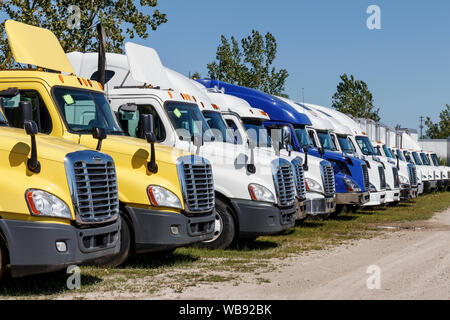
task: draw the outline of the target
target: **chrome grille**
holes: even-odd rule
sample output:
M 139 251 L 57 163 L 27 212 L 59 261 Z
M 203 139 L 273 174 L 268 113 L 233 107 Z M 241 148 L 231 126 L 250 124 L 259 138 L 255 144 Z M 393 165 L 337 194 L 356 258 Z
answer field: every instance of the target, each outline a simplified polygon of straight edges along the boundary
M 274 167 L 274 177 L 278 198 L 278 202 L 280 206 L 290 206 L 295 203 L 296 193 L 296 188 L 294 178 L 293 166 L 287 161 L 283 159 L 274 160 L 274 162 L 277 163 Z
M 302 164 L 302 160 L 298 159 L 294 159 L 292 162 L 293 165 L 295 170 L 295 179 L 297 191 L 297 196 L 301 199 L 305 199 L 306 197 L 306 189 L 305 178 L 304 169 Z
M 211 164 L 204 158 L 196 156 L 189 156 L 180 158 L 178 163 L 179 173 L 183 190 L 183 194 L 185 205 L 185 211 L 191 213 L 199 213 L 210 212 L 214 207 L 215 202 L 214 183 Z
M 321 168 L 322 178 L 324 186 L 324 191 L 326 195 L 334 195 L 335 193 L 335 186 L 334 171 L 332 165 L 328 162 L 324 162 L 326 161 L 320 163 Z
M 364 187 L 366 191 L 370 189 L 370 183 L 368 169 L 366 164 L 362 164 L 363 177 L 364 183 Z
M 119 212 L 119 202 L 117 178 L 113 159 L 107 155 L 92 151 L 86 150 L 72 153 L 67 155 L 65 159 L 66 172 L 68 176 L 69 186 L 76 215 L 77 222 L 82 223 L 103 223 L 117 219 Z
M 418 185 L 417 169 L 416 168 L 414 165 L 410 164 L 409 166 L 408 164 L 408 170 L 409 178 L 411 186 L 415 187 L 416 186 Z
M 381 190 L 385 190 L 386 188 L 386 180 L 384 168 L 381 166 L 378 167 L 378 168 L 380 180 L 380 186 Z
M 395 167 L 393 167 L 392 170 L 393 170 L 394 184 L 394 188 L 399 188 L 399 178 L 398 169 Z

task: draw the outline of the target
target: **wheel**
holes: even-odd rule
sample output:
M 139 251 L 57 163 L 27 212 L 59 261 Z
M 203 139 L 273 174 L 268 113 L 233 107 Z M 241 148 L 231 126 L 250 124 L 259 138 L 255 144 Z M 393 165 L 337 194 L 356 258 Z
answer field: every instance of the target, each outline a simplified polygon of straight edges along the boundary
M 236 226 L 232 214 L 231 215 L 232 209 L 226 203 L 219 199 L 216 199 L 215 203 L 216 215 L 215 220 L 215 224 L 214 237 L 210 240 L 204 241 L 197 244 L 196 246 L 201 248 L 214 249 L 224 249 L 229 247 L 233 241 L 235 237 L 236 233 Z
M 308 218 L 309 217 L 304 217 L 304 218 L 296 220 L 296 226 L 300 226 L 305 223 L 305 222 Z
M 6 266 L 7 254 L 6 247 L 3 242 L 1 235 L 0 236 L 0 280 L 1 280 L 6 270 Z
M 118 254 L 95 260 L 93 264 L 100 266 L 115 267 L 119 266 L 125 262 L 129 257 L 131 253 L 131 239 L 130 226 L 126 217 L 121 213 L 121 220 L 120 243 L 120 250 Z
M 337 216 L 342 213 L 347 213 L 348 211 L 348 206 L 346 205 L 336 205 L 336 209 L 335 212 L 332 213 L 328 216 L 332 218 Z

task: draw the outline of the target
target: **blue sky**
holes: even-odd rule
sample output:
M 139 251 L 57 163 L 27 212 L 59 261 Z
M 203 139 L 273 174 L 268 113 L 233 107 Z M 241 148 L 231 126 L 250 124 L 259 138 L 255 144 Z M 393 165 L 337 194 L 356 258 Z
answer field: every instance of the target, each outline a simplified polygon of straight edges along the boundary
M 290 74 L 286 84 L 286 92 L 295 100 L 302 100 L 301 89 L 305 88 L 305 101 L 326 106 L 331 106 L 331 98 L 336 89 L 340 74 L 348 73 L 366 82 L 374 95 L 376 106 L 380 108 L 382 122 L 394 127 L 398 123 L 411 128 L 418 128 L 419 116 L 429 116 L 436 120 L 446 103 L 450 103 L 450 41 L 447 37 L 450 29 L 450 1 L 445 0 L 423 1 L 339 0 L 280 0 L 276 1 L 260 0 L 236 0 L 218 1 L 196 0 L 159 0 L 159 9 L 168 14 L 168 23 L 162 25 L 146 39 L 134 39 L 135 42 L 155 48 L 159 53 L 164 64 L 184 74 L 196 71 L 207 76 L 206 64 L 214 60 L 221 34 L 241 38 L 250 34 L 252 29 L 274 34 L 278 43 L 278 54 L 275 64 L 277 68 L 286 68 Z M 366 26 L 367 15 L 366 10 L 369 5 L 378 5 L 381 9 L 381 30 L 368 30 Z

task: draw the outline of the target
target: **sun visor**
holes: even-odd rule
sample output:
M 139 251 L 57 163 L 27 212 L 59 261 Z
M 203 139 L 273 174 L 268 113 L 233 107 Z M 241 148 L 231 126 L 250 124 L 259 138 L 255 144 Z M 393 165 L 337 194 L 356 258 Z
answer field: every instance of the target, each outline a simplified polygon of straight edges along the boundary
M 126 54 L 128 58 L 129 68 L 133 79 L 140 82 L 157 87 L 159 86 L 162 89 L 166 89 L 170 88 L 170 82 L 158 54 L 155 49 L 128 42 L 125 45 Z
M 49 30 L 14 21 L 8 19 L 5 23 L 6 32 L 14 59 L 17 63 L 28 64 L 47 69 L 69 73 L 75 73 L 71 64 L 66 56 L 64 51 L 55 35 Z

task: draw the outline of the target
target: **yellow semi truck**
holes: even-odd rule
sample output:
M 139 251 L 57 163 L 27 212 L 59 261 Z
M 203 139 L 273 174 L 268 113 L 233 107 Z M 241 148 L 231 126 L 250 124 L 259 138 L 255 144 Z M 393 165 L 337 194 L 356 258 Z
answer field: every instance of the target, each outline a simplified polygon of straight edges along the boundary
M 0 109 L 0 191 L 0 279 L 10 264 L 12 277 L 17 277 L 58 270 L 67 266 L 118 254 L 120 246 L 119 241 L 120 227 L 118 190 L 114 162 L 112 158 L 105 154 L 87 149 L 80 145 L 58 138 L 37 134 L 38 128 L 34 121 L 25 121 L 24 126 L 26 130 L 11 127 Z M 0 105 L 3 110 L 5 98 L 13 94 L 14 90 L 0 91 Z M 24 112 L 32 106 L 25 101 L 19 105 Z M 91 193 L 95 187 L 97 195 L 87 199 L 84 194 Z
M 142 140 L 125 136 L 104 94 L 100 83 L 76 76 L 70 63 L 57 39 L 51 31 L 9 20 L 5 24 L 6 31 L 14 60 L 18 63 L 34 66 L 34 69 L 0 71 L 0 90 L 16 88 L 19 93 L 7 99 L 4 107 L 6 116 L 13 126 L 21 127 L 22 118 L 19 106 L 20 101 L 28 100 L 32 102 L 33 118 L 38 124 L 39 132 L 51 136 L 61 138 L 92 148 L 101 147 L 102 152 L 109 154 L 115 161 L 119 186 L 120 212 L 122 220 L 120 253 L 113 259 L 108 259 L 101 262 L 115 265 L 122 264 L 130 254 L 165 250 L 213 238 L 215 216 L 214 211 L 214 186 L 211 165 L 206 159 L 169 147 L 157 144 L 150 118 L 142 123 L 149 125 L 142 128 L 148 143 Z M 93 137 L 92 131 L 102 127 L 109 136 L 100 143 Z

